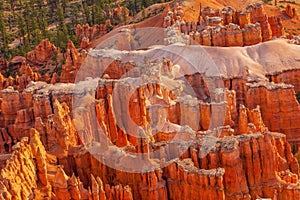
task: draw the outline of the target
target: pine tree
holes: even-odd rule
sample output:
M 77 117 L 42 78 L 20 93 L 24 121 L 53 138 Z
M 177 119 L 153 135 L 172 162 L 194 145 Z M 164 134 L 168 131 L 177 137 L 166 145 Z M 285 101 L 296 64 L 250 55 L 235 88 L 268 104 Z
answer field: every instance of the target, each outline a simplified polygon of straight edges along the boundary
M 146 17 L 146 10 L 144 6 L 142 6 L 142 16 L 144 20 Z
M 28 39 L 29 44 L 31 40 L 31 30 L 30 26 L 31 22 L 31 9 L 28 3 L 26 3 L 25 6 L 23 13 L 23 17 L 25 24 L 25 28 Z
M 5 59 L 9 59 L 9 55 L 8 40 L 7 36 L 6 27 L 3 17 L 3 13 L 4 12 L 0 11 L 0 39 L 1 39 L 0 43 L 1 47 L 0 45 L 1 57 L 2 55 Z
M 11 12 L 12 10 L 14 13 L 15 1 L 16 0 L 9 0 Z
M 31 39 L 30 41 L 33 46 L 34 46 L 38 45 L 43 38 L 42 39 L 42 34 L 40 29 L 39 26 L 39 20 L 38 12 L 35 8 L 34 3 L 35 5 L 35 1 L 33 0 L 31 0 L 30 2 L 29 17 L 30 15 L 29 23 L 29 27 L 31 35 Z
M 127 17 L 126 7 L 123 7 L 122 10 L 122 15 L 123 21 L 126 25 L 127 24 L 127 20 L 129 19 L 127 19 L 128 15 Z
M 25 46 L 27 42 L 26 43 L 26 39 L 25 35 L 26 35 L 25 21 L 22 15 L 18 15 L 17 20 L 17 25 L 19 32 L 19 37 L 20 35 L 21 43 L 22 41 Z
M 3 1 L 0 1 L 0 11 L 3 11 L 4 7 L 3 8 L 4 4 L 3 6 Z
M 62 52 L 65 52 L 68 40 L 68 30 L 65 21 L 63 10 L 60 5 L 57 10 L 58 24 L 57 35 L 57 39 L 56 43 L 58 47 L 60 47 Z
M 40 29 L 43 36 L 45 39 L 47 36 L 47 29 L 48 25 L 46 13 L 46 9 L 45 8 L 41 8 L 43 9 L 40 9 L 38 15 L 37 14 L 38 18 L 37 20 L 38 20 L 39 29 Z
M 58 1 L 56 0 L 47 0 L 47 4 L 49 7 L 49 14 L 53 14 L 55 10 L 57 7 L 57 5 Z
M 100 24 L 104 23 L 103 12 L 103 10 L 100 4 L 94 4 L 92 11 L 92 18 L 93 24 Z
M 135 3 L 134 5 L 134 0 L 129 0 L 127 3 L 127 7 L 130 11 L 130 15 L 133 16 L 136 14 Z
M 90 25 L 92 25 L 96 24 L 95 20 L 96 22 L 96 6 L 92 6 L 92 15 L 91 13 L 92 17 L 92 24 Z
M 60 31 L 67 35 L 68 34 L 68 30 L 65 22 L 65 19 L 63 10 L 61 6 L 59 6 L 57 10 L 58 24 L 59 25 L 58 28 Z
M 36 0 L 36 2 L 38 6 L 39 10 L 41 10 L 43 6 L 44 2 L 44 0 Z
M 73 15 L 71 17 L 71 25 L 73 31 L 75 29 L 77 24 L 80 24 L 80 19 L 79 10 L 76 6 L 72 9 L 73 11 Z
M 62 8 L 64 13 L 66 13 L 67 3 L 70 1 L 68 0 L 61 0 Z
M 83 10 L 85 18 L 85 23 L 91 24 L 90 23 L 90 10 L 86 2 L 84 2 L 83 5 Z

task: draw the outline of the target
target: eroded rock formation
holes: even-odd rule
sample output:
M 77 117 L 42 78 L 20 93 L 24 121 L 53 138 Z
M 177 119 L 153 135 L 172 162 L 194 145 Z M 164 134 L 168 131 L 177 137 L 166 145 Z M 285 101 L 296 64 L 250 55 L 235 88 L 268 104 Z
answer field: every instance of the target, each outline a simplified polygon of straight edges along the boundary
M 296 8 L 292 7 L 289 3 L 286 7 L 286 10 L 285 11 L 288 16 L 292 18 L 297 18 L 298 16 L 298 14 Z
M 222 10 L 212 10 L 209 6 L 203 9 L 198 23 L 183 21 L 184 14 L 181 6 L 177 5 L 174 10 L 166 12 L 165 25 L 168 29 L 175 28 L 190 44 L 189 37 L 205 46 L 236 47 L 226 48 L 177 45 L 128 52 L 128 41 L 120 39 L 119 50 L 91 50 L 88 55 L 78 52 L 70 40 L 68 44 L 65 64 L 62 69 L 62 75 L 40 75 L 24 62 L 15 78 L 0 76 L 1 99 L 0 126 L 0 165 L 1 169 L 0 184 L 0 199 L 57 199 L 94 200 L 117 199 L 123 200 L 140 199 L 220 199 L 245 200 L 267 198 L 282 200 L 295 200 L 300 198 L 299 166 L 297 158 L 293 154 L 300 145 L 298 140 L 300 109 L 295 93 L 300 91 L 299 67 L 296 60 L 298 46 L 279 40 L 249 47 L 242 47 L 270 40 L 270 36 L 280 37 L 283 33 L 281 20 L 276 17 L 267 17 L 262 4 L 251 4 L 245 12 L 236 11 L 233 7 L 226 7 Z M 90 41 L 105 33 L 104 26 L 77 26 L 77 33 L 83 49 L 88 46 Z M 56 52 L 45 40 L 32 52 L 26 58 L 30 63 L 39 56 L 35 64 L 47 62 L 50 58 L 45 56 L 45 51 Z M 272 55 L 264 50 L 273 49 L 272 45 L 282 48 L 291 55 Z M 182 61 L 172 54 L 172 50 L 180 53 L 181 57 L 189 56 L 190 60 Z
M 60 200 L 67 199 L 88 200 L 89 199 L 96 200 L 100 199 L 102 200 L 114 198 L 114 199 L 129 200 L 133 199 L 131 189 L 129 186 L 125 186 L 119 185 L 115 186 L 111 186 L 107 184 L 104 185 L 102 181 L 98 176 L 96 180 L 91 174 L 91 183 L 87 190 L 84 188 L 80 179 L 75 177 L 73 173 L 72 178 L 66 175 L 62 167 L 56 165 L 56 157 L 47 153 L 40 139 L 39 134 L 35 129 L 30 129 L 30 140 L 26 137 L 23 139 L 13 147 L 13 153 L 5 166 L 1 171 L 0 185 L 1 189 L 0 198 L 8 200 L 14 199 L 18 200 L 25 199 L 56 199 Z
M 258 105 L 260 105 L 263 118 L 266 125 L 272 131 L 285 133 L 287 135 L 287 139 L 293 144 L 297 144 L 299 147 L 299 143 L 296 138 L 300 137 L 297 135 L 298 125 L 297 121 L 299 120 L 298 110 L 300 109 L 298 101 L 296 100 L 295 93 L 293 86 L 289 85 L 282 84 L 262 83 L 257 83 L 255 84 L 247 84 L 248 87 L 246 95 L 246 105 L 250 108 L 254 108 Z M 260 93 L 260 95 L 257 94 Z
M 111 68 L 107 69 L 103 78 L 90 79 L 74 84 L 69 83 L 53 85 L 40 82 L 31 83 L 21 93 L 10 87 L 2 91 L 2 102 L 1 107 L 3 128 L 1 134 L 6 137 L 5 144 L 1 152 L 13 152 L 10 160 L 2 170 L 1 187 L 1 195 L 6 199 L 38 198 L 73 199 L 187 199 L 254 199 L 258 198 L 297 199 L 300 193 L 299 180 L 299 165 L 292 153 L 292 148 L 288 142 L 295 133 L 290 121 L 296 121 L 299 108 L 292 87 L 288 85 L 263 82 L 251 83 L 237 79 L 231 82 L 231 89 L 217 88 L 209 93 L 201 74 L 193 74 L 185 77 L 195 92 L 195 97 L 184 95 L 180 80 L 175 79 L 177 66 L 165 57 L 160 63 L 149 64 L 148 71 L 142 76 L 136 72 L 143 73 L 143 70 L 137 71 L 139 67 L 131 64 L 131 68 L 119 62 L 114 63 Z M 113 166 L 101 160 L 107 155 L 113 155 L 112 159 L 119 160 Z M 135 70 L 135 73 L 129 73 L 130 78 L 123 78 L 122 73 L 115 75 L 116 69 L 123 72 Z M 139 168 L 146 170 L 141 173 L 131 173 L 126 171 Z M 136 85 L 139 81 L 147 81 L 143 86 Z M 174 161 L 175 152 L 181 152 Z M 271 107 L 276 113 L 268 112 Z M 97 154 L 90 154 L 98 148 Z M 71 108 L 74 113 L 72 118 L 70 114 Z M 161 80 L 163 84 L 152 80 Z M 96 92 L 91 92 L 91 88 L 95 88 Z M 131 110 L 126 109 L 128 103 Z M 28 173 L 23 172 L 28 167 Z M 16 177 L 21 177 L 22 183 Z M 276 119 L 276 123 L 271 120 Z
M 41 42 L 33 51 L 27 53 L 26 56 L 25 55 L 27 61 L 37 65 L 42 64 L 44 64 L 51 60 L 54 56 L 54 55 L 58 53 L 58 48 L 53 45 L 48 39 L 46 39 L 42 41 Z
M 62 71 L 59 82 L 63 82 L 66 83 L 71 82 L 75 82 L 76 74 L 80 67 L 83 63 L 86 55 L 85 52 L 81 53 L 78 52 L 73 43 L 70 39 L 68 42 L 66 56 L 66 61 L 65 65 L 62 66 Z M 56 79 L 55 77 L 52 79 L 56 80 L 52 82 L 57 82 L 59 81 L 54 79 Z
M 284 35 L 284 31 L 281 18 L 273 16 L 268 17 L 261 2 L 258 2 L 253 4 L 249 4 L 246 9 L 246 11 L 237 11 L 232 7 L 228 6 L 221 11 L 218 9 L 214 10 L 207 6 L 200 11 L 199 20 L 196 22 L 186 22 L 182 17 L 182 7 L 177 7 L 167 12 L 165 12 L 164 27 L 170 27 L 172 26 L 178 28 L 181 33 L 190 36 L 189 40 L 196 41 L 194 42 L 189 42 L 207 46 L 219 46 L 223 47 L 234 46 L 247 46 L 271 40 L 274 37 L 280 37 Z
M 81 26 L 82 25 L 77 25 L 76 30 L 76 36 L 80 45 L 80 47 L 84 49 L 88 47 L 89 43 L 93 40 L 101 36 L 102 36 L 108 32 L 110 27 L 112 27 L 111 23 L 108 19 L 105 23 L 106 24 L 95 25 L 91 27 L 89 25 L 85 25 Z
M 272 16 L 274 17 L 269 17 L 268 20 L 269 23 L 272 31 L 272 36 L 275 37 L 280 37 L 284 35 L 284 31 L 281 18 L 277 17 Z
M 288 41 L 289 43 L 294 44 L 300 45 L 300 36 L 293 36 L 293 38 Z
M 7 71 L 8 66 L 8 62 L 6 60 L 2 58 L 0 58 L 0 69 L 2 74 L 5 74 Z

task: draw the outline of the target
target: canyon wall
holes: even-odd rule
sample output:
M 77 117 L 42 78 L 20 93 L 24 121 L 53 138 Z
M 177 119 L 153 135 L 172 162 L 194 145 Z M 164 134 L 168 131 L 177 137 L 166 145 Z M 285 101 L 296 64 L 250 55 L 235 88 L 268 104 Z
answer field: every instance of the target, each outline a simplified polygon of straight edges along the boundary
M 295 92 L 292 85 L 286 85 L 282 83 L 277 84 L 271 83 L 256 83 L 252 84 L 247 84 L 247 89 L 245 102 L 248 108 L 254 108 L 259 104 L 261 109 L 263 119 L 267 127 L 271 130 L 277 132 L 281 132 L 287 135 L 287 139 L 290 143 L 294 145 L 299 146 L 299 141 L 296 139 L 299 138 L 298 133 L 299 127 L 298 123 L 299 117 L 299 111 L 300 107 L 295 95 Z
M 73 175 L 72 177 L 68 177 L 65 173 L 62 167 L 57 165 L 55 156 L 48 154 L 47 153 L 40 139 L 39 134 L 35 129 L 30 129 L 30 141 L 27 136 L 20 141 L 20 142 L 13 146 L 13 152 L 5 167 L 1 171 L 0 185 L 1 189 L 0 198 L 6 200 L 17 199 L 15 200 L 28 199 L 55 199 L 59 200 L 68 199 L 85 200 L 90 199 L 95 200 L 100 199 L 102 200 L 114 198 L 122 200 L 131 200 L 132 198 L 131 188 L 127 186 L 123 187 L 122 185 L 112 186 L 103 184 L 102 180 L 98 177 L 95 179 L 91 174 L 91 184 L 88 189 L 84 188 L 81 181 Z
M 208 88 L 201 74 L 193 74 L 185 77 L 195 92 L 195 96 L 186 95 L 182 89 L 182 81 L 174 78 L 175 65 L 166 58 L 159 63 L 154 63 L 148 67 L 148 73 L 140 76 L 141 71 L 137 66 L 116 62 L 111 63 L 102 78 L 86 80 L 75 84 L 71 83 L 48 84 L 44 82 L 31 82 L 21 92 L 10 86 L 1 91 L 1 115 L 2 153 L 12 153 L 11 158 L 2 170 L 1 183 L 1 194 L 4 199 L 41 198 L 72 199 L 174 199 L 255 199 L 259 197 L 281 199 L 298 199 L 300 190 L 298 182 L 299 166 L 289 143 L 294 137 L 298 129 L 291 124 L 298 120 L 299 105 L 296 100 L 293 87 L 289 85 L 263 82 L 247 83 L 247 79 L 236 78 L 224 84 L 230 89 L 216 88 L 208 92 Z M 70 43 L 68 57 L 75 59 L 77 53 L 73 51 Z M 122 78 L 123 73 L 134 70 L 129 78 Z M 131 169 L 138 169 L 139 173 L 132 173 Z M 93 65 L 86 70 L 94 70 Z M 147 81 L 142 86 L 137 83 Z M 152 80 L 164 81 L 161 84 Z M 119 161 L 109 163 L 110 159 Z M 102 160 L 110 155 L 109 160 Z M 75 64 L 70 58 L 69 63 Z
M 1 100 L 0 125 L 0 152 L 4 155 L 1 159 L 0 199 L 145 199 L 219 199 L 246 200 L 264 198 L 281 200 L 300 199 L 299 164 L 293 153 L 300 145 L 298 137 L 299 104 L 296 99 L 295 92 L 299 92 L 298 71 L 292 70 L 265 77 L 254 77 L 245 66 L 241 77 L 216 77 L 217 87 L 212 89 L 207 85 L 203 74 L 190 72 L 185 65 L 174 64 L 166 57 L 151 63 L 146 63 L 145 58 L 142 67 L 132 62 L 122 62 L 111 54 L 97 54 L 86 59 L 86 51 L 78 52 L 71 41 L 69 41 L 66 54 L 66 62 L 62 69 L 61 76 L 55 74 L 51 77 L 34 72 L 26 62 L 22 63 L 18 76 L 6 78 L 0 74 Z M 256 44 L 282 34 L 281 21 L 277 18 L 267 17 L 261 4 L 249 5 L 249 13 L 238 12 L 229 6 L 221 11 L 205 7 L 200 18 L 214 27 L 206 26 L 204 30 L 198 32 L 196 23 L 181 23 L 177 30 L 192 37 L 201 44 L 209 46 L 240 46 Z M 44 40 L 35 50 L 27 55 L 27 61 L 36 64 L 51 60 L 57 49 Z M 95 38 L 102 34 L 103 27 L 87 27 L 78 27 L 78 34 L 85 46 L 91 38 Z M 169 12 L 166 26 L 182 19 L 183 15 L 182 8 L 178 6 L 173 14 Z M 188 75 L 177 77 L 179 69 L 189 71 Z M 186 80 L 191 90 L 186 90 L 182 80 Z M 87 68 L 79 71 L 85 59 Z M 2 161 L 10 156 L 7 162 Z M 286 85 L 283 81 L 294 85 Z M 126 72 L 129 77 L 123 77 Z

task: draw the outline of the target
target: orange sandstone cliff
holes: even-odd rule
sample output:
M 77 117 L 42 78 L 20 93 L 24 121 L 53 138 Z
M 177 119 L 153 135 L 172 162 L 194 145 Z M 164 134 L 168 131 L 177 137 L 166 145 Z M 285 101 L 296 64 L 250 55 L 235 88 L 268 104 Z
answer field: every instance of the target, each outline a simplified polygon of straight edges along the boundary
M 167 7 L 164 11 L 164 30 L 167 36 L 162 42 L 173 45 L 152 46 L 131 51 L 138 42 L 133 36 L 137 30 L 129 28 L 119 31 L 117 49 L 102 49 L 98 47 L 88 52 L 83 50 L 89 46 L 91 41 L 105 34 L 111 25 L 77 26 L 76 32 L 81 48 L 80 52 L 69 40 L 61 75 L 54 73 L 41 75 L 36 69 L 53 59 L 59 50 L 47 40 L 42 41 L 33 51 L 28 53 L 13 76 L 6 77 L 6 62 L 1 59 L 0 90 L 0 199 L 52 199 L 97 200 L 114 199 L 127 200 L 138 199 L 253 200 L 263 198 L 282 200 L 296 200 L 300 198 L 299 162 L 294 154 L 300 146 L 300 106 L 296 96 L 300 91 L 300 65 L 298 59 L 300 48 L 297 44 L 298 37 L 288 41 L 284 39 L 270 40 L 284 35 L 282 20 L 276 16 L 267 16 L 262 3 L 250 4 L 245 11 L 239 11 L 230 6 L 215 10 L 207 6 L 200 10 L 198 22 L 185 21 L 183 7 L 176 3 L 174 8 Z M 294 11 L 289 6 L 285 12 L 291 17 Z M 144 40 L 150 43 L 153 38 L 148 37 Z M 185 44 L 172 44 L 178 41 Z

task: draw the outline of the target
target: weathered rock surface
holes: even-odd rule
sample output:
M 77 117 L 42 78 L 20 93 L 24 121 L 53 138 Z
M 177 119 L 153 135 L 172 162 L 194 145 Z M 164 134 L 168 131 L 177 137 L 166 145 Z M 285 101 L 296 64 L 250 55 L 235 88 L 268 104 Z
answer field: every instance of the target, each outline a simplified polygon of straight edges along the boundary
M 4 59 L 0 57 L 0 70 L 2 74 L 5 74 L 6 73 L 8 69 L 7 70 L 8 66 L 8 62 Z
M 18 73 L 16 73 L 15 77 L 10 76 L 7 78 L 1 74 L 0 75 L 0 88 L 1 90 L 5 89 L 10 86 L 13 87 L 18 90 L 23 91 L 26 87 L 31 81 L 46 81 L 46 76 L 41 76 L 38 72 L 34 72 L 30 66 L 25 62 L 23 62 L 20 66 L 18 70 L 17 69 Z
M 58 49 L 47 39 L 44 40 L 32 51 L 26 54 L 26 56 L 25 56 L 27 61 L 37 65 L 42 64 L 44 64 L 51 60 L 56 53 L 58 53 Z
M 257 23 L 255 24 L 246 24 L 244 27 L 243 36 L 243 40 L 245 45 L 250 45 L 257 44 L 261 42 L 262 42 L 261 29 L 260 25 Z
M 88 46 L 91 41 L 101 36 L 102 36 L 108 32 L 108 27 L 113 27 L 108 19 L 105 24 L 98 25 L 98 24 L 95 25 L 91 27 L 89 25 L 85 25 L 81 26 L 82 25 L 77 25 L 76 30 L 76 36 L 80 45 L 80 47 L 84 49 Z
M 278 132 L 284 132 L 287 136 L 287 140 L 298 147 L 299 145 L 297 130 L 299 129 L 297 121 L 299 120 L 299 111 L 300 107 L 295 95 L 295 91 L 291 85 L 269 83 L 256 83 L 254 84 L 247 84 L 246 103 L 247 107 L 254 108 L 258 105 L 260 105 L 263 120 L 266 125 L 271 131 Z
M 297 18 L 298 16 L 298 14 L 296 8 L 292 7 L 289 3 L 286 7 L 286 10 L 285 11 L 288 16 L 292 18 Z
M 12 154 L 5 167 L 1 171 L 1 176 L 0 181 L 1 189 L 0 198 L 9 200 L 14 199 L 18 200 L 25 199 L 70 199 L 85 200 L 90 199 L 94 200 L 101 199 L 109 199 L 132 200 L 132 189 L 128 186 L 123 187 L 122 185 L 111 186 L 107 184 L 104 185 L 100 178 L 95 179 L 91 174 L 91 182 L 88 189 L 84 188 L 80 179 L 75 177 L 73 173 L 71 178 L 67 176 L 62 168 L 51 161 L 51 155 L 48 155 L 40 139 L 39 134 L 35 129 L 31 129 L 30 133 L 31 135 L 29 142 L 27 138 L 23 138 L 21 142 L 17 143 L 13 148 L 14 152 Z
M 0 182 L 1 188 L 1 195 L 2 199 L 34 199 L 35 195 L 35 191 L 39 188 L 44 190 L 43 194 L 45 199 L 50 199 L 51 195 L 51 186 L 47 184 L 46 152 L 43 146 L 39 140 L 38 133 L 35 133 L 35 130 L 32 130 L 32 139 L 29 144 L 28 138 L 23 138 L 21 142 L 17 143 L 13 148 L 14 152 L 12 153 L 11 157 L 7 162 L 6 167 L 1 170 L 1 178 Z M 38 186 L 40 182 L 43 186 Z
M 66 96 L 68 91 L 68 86 L 63 93 L 52 91 L 48 89 L 44 90 L 43 89 L 47 84 L 42 82 L 38 82 L 33 84 L 22 92 L 15 90 L 11 87 L 9 87 L 1 92 L 3 102 L 1 104 L 1 125 L 6 128 L 2 132 L 5 144 L 13 144 L 22 139 L 22 137 L 29 137 L 30 129 L 35 126 L 41 133 L 41 138 L 47 150 L 56 145 L 57 144 L 63 151 L 68 149 L 69 144 L 74 145 L 78 144 L 78 140 L 73 122 L 70 116 L 70 111 L 68 106 L 71 106 L 71 93 L 69 93 L 70 97 Z M 7 134 L 11 136 L 11 140 L 7 139 Z M 0 147 L 3 152 L 5 147 Z M 68 103 L 68 105 L 66 103 L 59 103 L 59 101 Z
M 283 25 L 281 19 L 278 17 L 272 16 L 268 17 L 261 2 L 259 2 L 247 5 L 246 11 L 236 11 L 233 7 L 227 6 L 221 11 L 218 9 L 213 10 L 208 6 L 204 7 L 200 12 L 199 19 L 197 22 L 186 22 L 177 14 L 183 12 L 180 8 L 180 10 L 167 8 L 169 10 L 164 12 L 164 28 L 173 27 L 178 27 L 182 34 L 190 36 L 190 39 L 193 40 L 192 45 L 194 43 L 207 46 L 219 46 L 223 47 L 232 46 L 248 46 L 271 40 L 274 37 L 279 37 L 284 35 Z M 175 30 L 169 29 L 171 31 Z
M 285 146 L 286 142 L 284 138 L 284 135 L 275 133 L 257 134 L 244 135 L 236 136 L 238 137 L 225 138 L 220 141 L 214 141 L 215 147 L 207 149 L 207 153 L 201 151 L 204 156 L 200 157 L 191 157 L 195 165 L 208 170 L 223 166 L 225 170 L 224 179 L 224 183 L 226 199 L 254 199 L 259 197 L 282 198 L 283 193 L 287 194 L 289 189 L 285 188 L 282 192 L 279 185 L 285 186 L 285 181 L 278 176 L 282 171 L 291 171 L 293 167 L 293 164 L 290 165 L 286 163 L 296 163 L 296 160 L 289 160 L 291 154 L 290 150 L 286 155 L 283 149 L 291 147 L 289 145 Z M 200 152 L 195 145 L 190 147 L 191 155 L 198 155 Z M 266 160 L 268 160 L 268 166 L 264 167 L 261 167 Z M 282 161 L 282 165 L 278 165 L 278 160 Z M 298 176 L 298 171 L 296 170 L 294 175 Z M 207 140 L 213 141 L 213 138 L 207 138 Z M 296 198 L 298 194 L 296 194 L 291 199 Z M 206 140 L 203 139 L 198 142 L 203 142 Z M 266 151 L 263 149 L 268 149 L 271 151 Z M 264 185 L 267 181 L 269 185 Z M 278 146 L 280 144 L 283 146 Z
M 59 79 L 61 79 L 59 81 L 64 83 L 75 82 L 75 80 L 77 72 L 84 61 L 86 55 L 85 53 L 81 53 L 79 54 L 71 40 L 69 40 L 68 43 L 66 55 L 66 61 L 65 65 L 62 66 L 62 71 L 61 75 Z M 53 77 L 54 81 L 52 82 L 58 82 L 57 78 Z
M 299 164 L 292 152 L 300 145 L 297 139 L 300 108 L 294 93 L 299 90 L 297 64 L 298 46 L 289 44 L 282 40 L 278 40 L 254 46 L 227 48 L 174 45 L 170 47 L 158 47 L 148 50 L 130 52 L 113 50 L 98 50 L 91 51 L 84 70 L 77 74 L 84 58 L 69 41 L 65 64 L 61 77 L 52 76 L 51 83 L 39 82 L 42 78 L 24 63 L 19 71 L 23 74 L 15 79 L 1 76 L 0 151 L 4 155 L 0 160 L 0 165 L 9 155 L 10 158 L 2 169 L 0 179 L 0 199 L 122 199 L 126 200 L 137 199 L 219 199 L 246 200 L 264 198 L 283 200 L 299 199 L 300 194 L 299 175 Z M 240 46 L 256 44 L 269 39 L 270 27 L 275 35 L 280 36 L 281 26 L 277 18 L 267 18 L 260 4 L 254 4 L 247 15 L 237 13 L 233 8 L 227 7 L 223 11 L 204 8 L 203 16 L 213 25 L 218 22 L 218 26 L 208 27 L 200 31 L 194 23 L 181 23 L 180 31 L 207 46 Z M 175 63 L 168 59 L 171 50 L 180 52 L 181 56 L 191 58 L 189 62 Z M 183 18 L 182 8 L 178 5 L 173 14 L 168 13 L 167 25 Z M 80 28 L 78 32 L 85 37 L 97 37 L 98 28 Z M 214 62 L 192 63 L 203 48 L 207 59 L 210 56 Z M 284 49 L 270 55 L 268 50 L 279 46 Z M 159 55 L 163 58 L 148 62 L 145 58 Z M 284 80 L 296 86 L 278 84 Z M 120 58 L 125 55 L 126 59 L 122 63 Z M 279 55 L 285 50 L 289 55 Z M 288 71 L 292 66 L 296 71 Z M 220 15 L 223 24 L 219 25 Z M 254 23 L 249 25 L 248 20 Z M 188 92 L 187 85 L 191 87 Z
M 284 35 L 284 29 L 281 18 L 277 17 L 276 17 L 272 16 L 274 17 L 270 17 L 269 16 L 268 21 L 271 27 L 272 32 L 272 36 L 275 37 L 279 37 Z
M 300 36 L 293 36 L 293 38 L 288 41 L 289 43 L 294 44 L 300 45 Z
M 260 24 L 262 33 L 262 41 L 264 42 L 272 39 L 272 31 L 270 25 L 268 21 L 268 18 L 264 9 L 263 4 L 262 2 L 255 2 L 257 3 L 249 4 L 247 7 L 247 11 L 250 12 L 250 16 L 251 22 L 252 23 L 254 24 L 258 22 Z
M 168 191 L 170 195 L 168 198 L 173 199 L 199 199 L 203 200 L 212 198 L 218 200 L 225 199 L 223 178 L 225 171 L 223 168 L 212 169 L 210 170 L 200 169 L 194 166 L 192 159 L 188 158 L 190 159 L 178 160 L 168 166 L 165 170 L 166 178 L 167 176 Z M 193 188 L 195 187 L 199 188 L 196 190 Z

